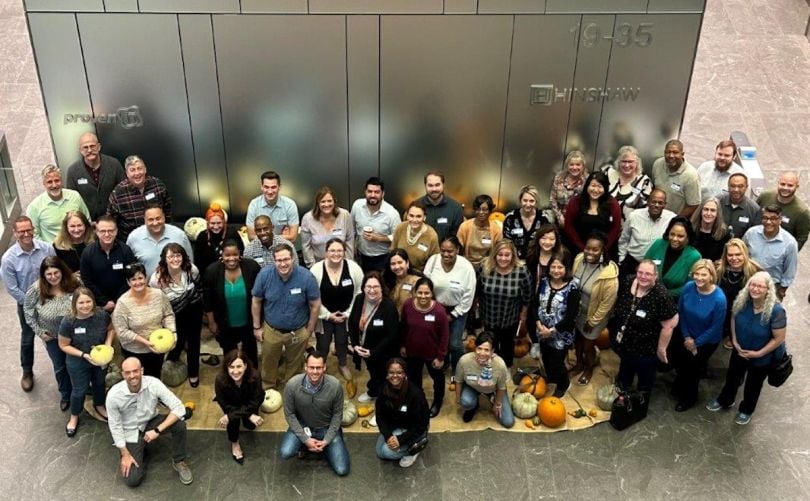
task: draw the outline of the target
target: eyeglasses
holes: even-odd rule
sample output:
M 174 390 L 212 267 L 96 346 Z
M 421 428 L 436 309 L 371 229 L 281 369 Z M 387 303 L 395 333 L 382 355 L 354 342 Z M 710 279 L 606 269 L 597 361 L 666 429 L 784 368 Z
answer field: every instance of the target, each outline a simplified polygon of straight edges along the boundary
M 291 262 L 292 260 L 291 256 L 286 258 L 276 258 L 274 261 L 277 263 L 282 263 Z
M 85 145 L 81 146 L 80 150 L 83 151 L 95 151 L 99 149 L 100 145 L 98 144 L 88 144 L 90 145 Z
M 116 230 L 114 229 L 97 229 L 96 232 L 100 234 L 110 234 L 115 233 Z
M 763 221 L 778 221 L 782 218 L 779 216 L 762 216 L 761 219 Z
M 25 230 L 15 230 L 15 233 L 20 234 L 18 235 L 33 234 L 34 230 L 32 229 L 27 229 Z

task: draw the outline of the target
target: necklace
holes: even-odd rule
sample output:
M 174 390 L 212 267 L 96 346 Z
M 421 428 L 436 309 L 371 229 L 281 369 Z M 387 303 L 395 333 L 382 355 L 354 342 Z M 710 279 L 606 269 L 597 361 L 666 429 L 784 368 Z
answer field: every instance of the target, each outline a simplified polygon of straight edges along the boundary
M 737 272 L 729 269 L 730 270 L 726 270 L 725 277 L 726 282 L 732 285 L 738 284 L 742 281 L 744 277 L 744 273 L 741 271 Z
M 412 228 L 409 224 L 406 229 L 406 238 L 407 244 L 411 246 L 416 245 L 420 237 L 424 234 L 428 227 L 423 223 L 420 229 L 415 236 L 412 233 Z

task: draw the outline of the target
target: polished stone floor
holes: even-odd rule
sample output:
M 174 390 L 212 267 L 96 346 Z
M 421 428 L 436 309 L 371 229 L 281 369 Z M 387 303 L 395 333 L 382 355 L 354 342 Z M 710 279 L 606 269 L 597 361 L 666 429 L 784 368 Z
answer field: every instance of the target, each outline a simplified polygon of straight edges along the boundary
M 240 467 L 231 460 L 224 432 L 192 432 L 189 436 L 189 460 L 196 478 L 191 486 L 182 486 L 169 466 L 168 449 L 157 447 L 146 481 L 137 491 L 126 488 L 116 476 L 117 455 L 105 427 L 85 417 L 75 440 L 64 437 L 65 416 L 57 408 L 58 397 L 43 346 L 38 345 L 35 371 L 38 383 L 32 394 L 21 393 L 18 382 L 18 331 L 14 304 L 6 294 L 0 292 L 0 316 L 8 325 L 0 339 L 0 448 L 0 490 L 8 499 L 165 499 L 181 496 L 197 499 L 425 499 L 666 499 L 807 499 L 810 486 L 810 390 L 803 389 L 810 376 L 803 354 L 810 353 L 810 340 L 803 335 L 810 324 L 810 310 L 806 297 L 810 280 L 803 274 L 790 290 L 785 303 L 789 314 L 788 343 L 796 358 L 796 371 L 784 388 L 765 388 L 752 423 L 744 428 L 733 423 L 732 412 L 711 413 L 699 407 L 678 415 L 668 394 L 670 375 L 660 376 L 648 419 L 621 433 L 605 424 L 579 432 L 528 434 L 494 432 L 437 434 L 412 468 L 403 470 L 374 458 L 372 436 L 350 435 L 347 440 L 352 459 L 352 475 L 338 480 L 321 461 L 280 461 L 275 453 L 278 434 L 262 433 L 244 436 L 247 464 Z M 682 135 L 688 158 L 695 165 L 711 156 L 716 142 L 734 130 L 744 130 L 759 148 L 761 161 L 769 180 L 788 167 L 800 171 L 803 197 L 809 200 L 810 114 L 810 45 L 803 35 L 809 9 L 805 0 L 709 0 Z M 35 174 L 52 154 L 20 0 L 0 0 L 0 129 L 6 129 L 24 204 L 40 190 Z M 707 399 L 718 391 L 729 353 L 721 349 L 712 360 L 713 379 L 702 382 L 702 398 Z M 801 257 L 801 271 L 810 269 L 806 250 Z

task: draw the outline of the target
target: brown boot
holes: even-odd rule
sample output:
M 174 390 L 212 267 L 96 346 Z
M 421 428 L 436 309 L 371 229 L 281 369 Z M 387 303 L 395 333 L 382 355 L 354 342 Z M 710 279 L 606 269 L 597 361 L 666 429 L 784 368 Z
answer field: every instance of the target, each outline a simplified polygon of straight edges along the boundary
M 29 373 L 23 375 L 20 382 L 22 390 L 25 392 L 31 392 L 34 386 L 34 381 L 33 374 Z

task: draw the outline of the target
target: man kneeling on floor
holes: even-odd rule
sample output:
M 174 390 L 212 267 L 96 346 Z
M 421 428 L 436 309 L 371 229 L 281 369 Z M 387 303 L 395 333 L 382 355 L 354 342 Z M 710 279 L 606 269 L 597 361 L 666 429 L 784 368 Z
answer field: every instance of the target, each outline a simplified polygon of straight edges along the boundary
M 337 475 L 342 476 L 348 475 L 350 470 L 350 458 L 344 442 L 341 426 L 344 394 L 342 386 L 334 376 L 324 374 L 325 366 L 325 356 L 311 348 L 307 354 L 304 367 L 305 373 L 294 376 L 289 380 L 284 389 L 283 400 L 284 412 L 289 428 L 282 438 L 279 449 L 282 459 L 288 459 L 298 454 L 303 445 L 310 453 L 324 453 L 328 462 Z
M 147 470 L 144 455 L 146 445 L 156 441 L 167 432 L 171 435 L 173 459 L 173 468 L 178 472 L 181 482 L 186 485 L 191 484 L 193 480 L 192 472 L 185 461 L 186 453 L 186 425 L 183 419 L 186 413 L 184 406 L 177 396 L 168 389 L 161 380 L 150 376 L 144 376 L 142 365 L 137 358 L 131 357 L 124 360 L 122 364 L 122 373 L 124 380 L 113 386 L 108 393 L 106 403 L 108 415 L 108 425 L 115 445 L 121 451 L 120 470 L 126 484 L 131 487 L 137 487 L 142 481 Z M 170 409 L 170 413 L 165 416 L 157 412 L 158 402 Z

